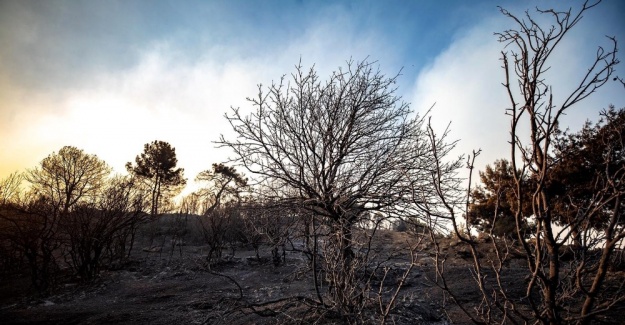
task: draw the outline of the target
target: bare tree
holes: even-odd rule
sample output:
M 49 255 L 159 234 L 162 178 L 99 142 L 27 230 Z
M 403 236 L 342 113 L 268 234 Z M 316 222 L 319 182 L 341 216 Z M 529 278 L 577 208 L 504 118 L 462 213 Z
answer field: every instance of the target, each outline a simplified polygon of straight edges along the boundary
M 92 201 L 81 203 L 60 222 L 62 231 L 65 235 L 70 264 L 83 281 L 91 279 L 96 276 L 105 262 L 111 263 L 115 260 L 122 260 L 128 255 L 125 248 L 128 240 L 133 238 L 128 236 L 137 223 L 144 221 L 145 215 L 135 199 L 134 193 L 135 189 L 132 178 L 119 176 L 108 181 L 99 196 Z
M 349 61 L 345 68 L 339 68 L 325 81 L 320 80 L 314 68 L 306 70 L 299 64 L 289 80 L 285 77 L 267 88 L 259 87 L 258 97 L 249 100 L 254 110 L 248 113 L 234 107 L 231 114 L 226 116 L 237 136 L 234 140 L 222 137 L 217 143 L 234 151 L 236 161 L 253 174 L 257 185 L 268 188 L 264 193 L 271 193 L 276 199 L 286 201 L 319 217 L 328 231 L 326 252 L 333 262 L 325 265 L 333 275 L 329 289 L 329 301 L 336 311 L 347 316 L 356 314 L 366 297 L 362 296 L 362 283 L 356 271 L 361 263 L 356 261 L 360 237 L 354 234 L 356 224 L 371 211 L 390 213 L 400 211 L 400 204 L 404 201 L 408 184 L 423 179 L 424 167 L 428 165 L 431 151 L 423 129 L 424 119 L 418 116 L 413 118 L 409 106 L 396 96 L 394 85 L 398 76 L 388 78 L 376 70 L 374 63 Z
M 59 228 L 59 219 L 58 205 L 53 204 L 49 198 L 29 192 L 16 202 L 12 202 L 1 207 L 0 216 L 2 223 L 0 234 L 2 241 L 8 244 L 18 254 L 19 258 L 24 260 L 31 278 L 32 286 L 40 293 L 45 295 L 53 288 L 56 282 L 56 276 L 59 266 L 55 254 L 62 244 Z
M 84 199 L 92 199 L 97 196 L 98 192 L 104 184 L 106 177 L 110 174 L 111 170 L 104 161 L 100 160 L 97 156 L 86 154 L 83 150 L 70 146 L 66 146 L 60 149 L 58 153 L 53 153 L 41 161 L 40 166 L 29 171 L 26 176 L 27 181 L 31 183 L 32 190 L 36 192 L 37 194 L 48 198 L 58 212 L 66 215 L 71 207 Z
M 96 198 L 110 172 L 110 168 L 96 156 L 87 154 L 81 150 L 70 146 L 66 146 L 42 160 L 39 166 L 27 172 L 25 177 L 31 186 L 29 192 L 17 202 L 5 207 L 2 217 L 8 226 L 5 234 L 16 248 L 24 255 L 30 270 L 33 285 L 39 292 L 46 293 L 54 285 L 56 272 L 59 268 L 57 256 L 63 244 L 62 223 L 74 209 L 78 205 Z
M 260 258 L 258 254 L 258 247 L 261 241 L 265 242 L 270 246 L 273 264 L 277 266 L 285 262 L 286 245 L 293 238 L 297 224 L 295 220 L 297 213 L 291 205 L 283 205 L 282 202 L 265 201 L 260 197 L 254 197 L 242 206 L 244 229 L 246 230 L 248 239 L 246 241 L 250 243 L 257 251 L 257 257 Z M 280 254 L 280 248 L 283 250 Z
M 213 164 L 212 169 L 203 171 L 197 175 L 196 180 L 201 184 L 203 184 L 203 188 L 191 194 L 187 199 L 189 206 L 195 208 L 199 218 L 203 238 L 209 249 L 207 256 L 207 261 L 209 265 L 214 262 L 214 259 L 220 259 L 228 240 L 235 237 L 233 228 L 234 220 L 240 218 L 240 213 L 239 209 L 241 198 L 241 194 L 247 186 L 247 180 L 232 167 L 221 164 Z
M 464 234 L 454 222 L 453 229 L 459 239 L 469 247 L 473 263 L 471 270 L 482 300 L 472 307 L 460 301 L 446 280 L 443 254 L 437 254 L 437 279 L 439 284 L 471 319 L 474 323 L 577 324 L 589 324 L 598 315 L 607 311 L 623 300 L 623 279 L 609 278 L 609 263 L 615 250 L 625 237 L 622 225 L 623 167 L 612 168 L 614 152 L 623 152 L 623 141 L 618 141 L 602 150 L 601 172 L 594 175 L 594 195 L 584 200 L 572 201 L 576 216 L 568 220 L 562 230 L 554 226 L 558 219 L 555 200 L 548 188 L 549 182 L 556 178 L 554 167 L 559 160 L 554 154 L 554 145 L 560 131 L 558 127 L 562 116 L 610 80 L 618 61 L 616 57 L 616 39 L 610 38 L 611 46 L 607 49 L 599 48 L 594 59 L 573 91 L 565 95 L 560 103 L 555 102 L 551 87 L 546 78 L 552 55 L 562 40 L 581 19 L 583 14 L 598 4 L 586 1 L 578 11 L 537 10 L 538 14 L 551 19 L 551 27 L 544 29 L 530 13 L 521 18 L 501 8 L 502 13 L 513 21 L 516 27 L 496 34 L 508 50 L 501 53 L 505 76 L 504 85 L 511 104 L 506 112 L 511 117 L 510 138 L 511 149 L 510 168 L 513 177 L 512 188 L 514 202 L 510 202 L 515 222 L 516 241 L 519 246 L 512 245 L 508 239 L 491 240 L 492 254 L 483 257 L 479 250 L 480 244 L 467 228 Z M 585 232 L 580 236 L 594 239 L 590 245 L 571 258 L 565 256 L 562 249 L 571 241 L 572 229 Z M 583 226 L 599 214 L 610 216 L 599 231 Z M 524 274 L 509 266 L 514 255 L 521 255 L 526 265 Z M 520 277 L 524 278 L 525 288 L 519 293 L 507 284 Z M 448 216 L 469 211 L 469 193 L 464 209 L 447 206 Z M 535 223 L 530 235 L 525 225 L 529 222 L 528 208 Z M 494 218 L 499 215 L 498 209 L 502 204 L 494 203 Z M 474 168 L 471 160 L 467 166 Z
M 13 231 L 14 227 L 13 221 L 17 213 L 17 208 L 23 198 L 22 191 L 20 186 L 24 178 L 22 173 L 13 173 L 0 181 L 0 266 L 0 272 L 8 274 L 13 272 L 20 271 L 23 266 L 23 254 L 13 239 L 14 235 Z
M 554 103 L 552 89 L 543 76 L 548 68 L 551 55 L 564 36 L 579 22 L 584 12 L 598 4 L 585 2 L 580 10 L 576 13 L 546 10 L 538 12 L 552 17 L 555 25 L 545 30 L 528 15 L 526 20 L 521 20 L 509 12 L 502 9 L 503 14 L 517 23 L 518 29 L 511 29 L 497 34 L 511 51 L 502 53 L 503 66 L 506 73 L 504 85 L 509 95 L 511 107 L 507 111 L 511 118 L 511 159 L 513 170 L 528 171 L 537 184 L 530 203 L 537 222 L 536 245 L 532 248 L 519 238 L 523 245 L 532 277 L 528 286 L 528 299 L 533 300 L 530 294 L 534 289 L 540 291 L 540 297 L 532 306 L 536 319 L 543 323 L 557 324 L 565 320 L 562 315 L 563 307 L 561 268 L 562 264 L 559 255 L 559 248 L 562 244 L 562 237 L 553 227 L 552 202 L 545 185 L 552 172 L 549 162 L 553 141 L 557 131 L 560 118 L 566 111 L 589 96 L 609 80 L 618 61 L 616 57 L 616 40 L 611 37 L 612 47 L 607 50 L 600 47 L 594 60 L 578 85 L 560 104 Z M 593 313 L 587 307 L 569 318 L 576 318 L 583 323 L 589 322 Z M 526 120 L 530 129 L 530 137 L 528 142 L 522 140 L 519 134 L 519 124 Z M 598 271 L 595 278 L 598 282 L 586 296 L 592 301 L 596 296 L 596 286 L 600 286 L 603 278 L 602 272 Z M 521 96 L 520 100 L 515 97 L 510 77 L 515 75 Z M 521 193 L 521 175 L 515 172 L 515 180 L 517 184 L 517 193 Z M 614 243 L 608 242 L 605 253 L 608 259 Z M 522 195 L 517 195 L 518 208 L 524 204 Z M 517 225 L 521 222 L 521 210 L 517 209 Z M 614 231 L 614 226 L 606 232 Z M 621 217 L 617 212 L 614 218 Z M 514 59 L 510 65 L 509 58 Z
M 42 293 L 48 293 L 56 281 L 56 273 L 62 265 L 63 257 L 83 280 L 88 280 L 97 274 L 103 263 L 125 258 L 128 246 L 137 223 L 141 221 L 142 209 L 142 197 L 138 196 L 132 178 L 126 177 L 107 178 L 111 170 L 102 160 L 73 147 L 64 147 L 57 153 L 53 153 L 42 161 L 40 166 L 29 171 L 25 177 L 32 185 L 27 192 L 22 192 L 20 176 L 15 174 L 0 183 L 0 191 L 2 198 L 0 205 L 0 238 L 3 245 L 8 244 L 25 263 L 29 269 L 34 287 Z
M 24 175 L 20 173 L 13 173 L 8 176 L 0 181 L 0 205 L 2 206 L 13 203 L 16 203 L 21 198 L 19 198 L 21 191 L 20 187 L 24 179 Z

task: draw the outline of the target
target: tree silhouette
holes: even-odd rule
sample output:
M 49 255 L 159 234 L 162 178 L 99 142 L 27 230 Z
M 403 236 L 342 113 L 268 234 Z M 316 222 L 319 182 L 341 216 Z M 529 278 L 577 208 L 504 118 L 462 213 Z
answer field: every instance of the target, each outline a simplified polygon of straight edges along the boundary
M 602 119 L 596 124 L 586 123 L 580 131 L 573 133 L 563 132 L 554 137 L 554 149 L 549 159 L 552 170 L 545 185 L 553 205 L 552 210 L 554 222 L 570 229 L 573 242 L 576 247 L 587 246 L 580 234 L 590 228 L 600 230 L 605 227 L 610 214 L 608 209 L 594 210 L 591 218 L 583 209 L 591 205 L 605 184 L 604 173 L 607 171 L 617 179 L 624 166 L 623 152 L 619 149 L 625 142 L 625 109 L 616 110 L 612 107 L 601 113 Z M 493 166 L 488 165 L 480 175 L 482 185 L 472 192 L 473 201 L 468 214 L 469 221 L 483 231 L 490 231 L 494 236 L 513 235 L 516 227 L 514 216 L 516 209 L 514 178 L 509 160 L 497 160 Z M 523 176 L 523 202 L 530 202 L 535 186 L 532 179 Z M 525 204 L 522 208 L 523 221 L 533 213 L 529 204 Z
M 196 177 L 197 182 L 205 183 L 205 187 L 198 191 L 198 195 L 202 198 L 202 202 L 203 210 L 201 214 L 206 215 L 210 214 L 213 210 L 221 205 L 224 200 L 227 202 L 232 201 L 239 201 L 241 190 L 247 186 L 247 180 L 243 175 L 238 173 L 234 168 L 220 163 L 212 165 L 212 170 L 206 170 L 199 173 Z
M 477 226 L 480 231 L 487 232 L 498 237 L 508 236 L 512 238 L 516 236 L 516 228 L 515 213 L 516 209 L 515 186 L 513 172 L 509 161 L 503 159 L 494 161 L 493 166 L 487 165 L 484 171 L 479 173 L 482 184 L 471 193 L 473 201 L 469 206 L 468 217 L 468 221 L 472 224 Z M 525 223 L 525 218 L 529 217 L 532 212 L 529 205 L 525 205 L 522 210 L 525 217 L 521 220 Z M 524 194 L 528 199 L 531 194 L 528 190 Z M 524 182 L 529 182 L 526 178 Z
M 150 203 L 152 215 L 157 215 L 159 210 L 159 205 L 162 199 L 168 197 L 162 195 L 171 189 L 178 189 L 186 184 L 186 179 L 184 179 L 184 168 L 176 168 L 177 160 L 175 150 L 169 143 L 156 140 L 152 142 L 144 145 L 144 150 L 135 160 L 136 166 L 129 162 L 125 165 L 128 172 L 138 177 L 147 181 L 150 187 L 151 195 L 151 201 Z
M 590 227 L 601 231 L 606 228 L 616 200 L 611 200 L 599 209 L 588 209 L 603 196 L 608 197 L 614 191 L 622 190 L 623 185 L 617 183 L 615 187 L 606 187 L 607 183 L 621 179 L 625 170 L 625 154 L 623 150 L 625 143 L 625 109 L 616 110 L 611 107 L 601 113 L 602 119 L 594 125 L 588 121 L 581 130 L 573 134 L 563 133 L 557 138 L 554 145 L 553 170 L 546 185 L 553 204 L 554 221 L 563 226 L 570 227 L 572 239 L 576 247 L 588 246 L 581 234 Z
M 62 214 L 67 214 L 71 207 L 84 198 L 93 198 L 103 186 L 107 177 L 111 171 L 107 164 L 96 156 L 87 154 L 82 150 L 72 146 L 66 146 L 60 149 L 58 153 L 54 153 L 42 160 L 39 166 L 29 171 L 26 176 L 27 181 L 31 183 L 32 189 L 39 195 L 46 197 L 55 207 L 57 211 Z
M 42 160 L 39 166 L 27 171 L 25 178 L 31 185 L 27 195 L 3 207 L 0 217 L 10 225 L 1 236 L 9 239 L 17 250 L 26 258 L 31 275 L 31 280 L 34 288 L 43 293 L 47 292 L 54 284 L 56 273 L 59 269 L 58 256 L 58 249 L 62 247 L 67 236 L 67 231 L 63 227 L 73 213 L 84 203 L 96 200 L 101 193 L 111 170 L 106 163 L 94 155 L 90 155 L 81 150 L 71 146 L 66 146 Z
M 107 181 L 97 198 L 77 205 L 60 223 L 68 255 L 64 260 L 73 268 L 83 281 L 91 280 L 97 275 L 102 265 L 106 260 L 110 263 L 115 260 L 122 261 L 126 256 L 126 243 L 132 249 L 132 243 L 128 243 L 130 234 L 139 222 L 143 221 L 144 214 L 138 204 L 135 191 L 134 180 L 128 176 L 116 176 Z
M 209 265 L 215 259 L 221 258 L 222 251 L 227 241 L 239 229 L 233 229 L 235 224 L 234 219 L 240 219 L 240 204 L 241 198 L 240 194 L 247 185 L 247 180 L 232 167 L 221 164 L 213 164 L 211 170 L 204 170 L 197 175 L 195 180 L 199 183 L 204 184 L 202 188 L 188 196 L 188 200 L 195 197 L 196 205 L 196 212 L 200 214 L 200 224 L 205 243 L 209 246 L 207 258 Z

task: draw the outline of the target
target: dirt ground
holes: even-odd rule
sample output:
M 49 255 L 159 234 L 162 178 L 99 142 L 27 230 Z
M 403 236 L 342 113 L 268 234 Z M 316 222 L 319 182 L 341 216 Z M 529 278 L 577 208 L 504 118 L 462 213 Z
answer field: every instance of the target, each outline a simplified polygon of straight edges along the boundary
M 287 250 L 286 263 L 277 267 L 269 260 L 270 252 L 266 249 L 261 250 L 261 260 L 256 259 L 255 251 L 241 248 L 209 271 L 204 262 L 205 246 L 185 246 L 172 252 L 165 249 L 160 251 L 139 247 L 129 263 L 118 269 L 105 271 L 90 284 L 65 283 L 51 296 L 40 299 L 28 292 L 28 278 L 2 279 L 0 283 L 0 324 L 253 324 L 276 324 L 293 323 L 312 309 L 305 298 L 314 297 L 315 293 L 306 259 L 299 252 Z M 435 278 L 430 248 L 426 245 L 419 255 L 417 266 L 412 271 L 401 291 L 394 311 L 389 319 L 389 323 L 404 324 L 450 324 L 449 316 L 459 325 L 470 322 L 458 309 L 449 303 L 443 312 L 440 290 L 430 281 Z M 462 302 L 480 301 L 470 272 L 467 256 L 452 240 L 443 243 L 448 259 L 448 282 Z M 407 233 L 389 232 L 381 235 L 383 248 L 390 251 L 400 249 L 402 244 L 410 242 Z M 517 275 L 512 270 L 503 280 L 513 290 L 523 290 L 523 270 L 519 266 Z M 606 324 L 624 324 L 618 313 L 604 320 Z M 325 317 L 323 323 L 333 323 Z M 374 317 L 370 323 L 380 323 Z

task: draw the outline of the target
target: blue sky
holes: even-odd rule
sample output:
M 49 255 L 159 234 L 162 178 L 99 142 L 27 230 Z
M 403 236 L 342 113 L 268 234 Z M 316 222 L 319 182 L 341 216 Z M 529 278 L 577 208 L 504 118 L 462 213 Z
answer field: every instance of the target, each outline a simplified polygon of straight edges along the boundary
M 506 141 L 508 121 L 503 113 L 507 103 L 501 83 L 503 75 L 498 58 L 502 48 L 492 33 L 513 26 L 497 11 L 498 4 L 519 15 L 526 9 L 556 7 L 560 9 L 582 5 L 580 1 L 146 1 L 0 1 L 0 177 L 35 166 L 42 158 L 66 145 L 74 145 L 105 160 L 118 172 L 142 150 L 143 144 L 157 139 L 170 142 L 177 150 L 180 166 L 186 169 L 186 177 L 190 179 L 213 163 L 223 161 L 229 153 L 214 147 L 213 141 L 229 131 L 223 115 L 231 106 L 249 108 L 244 98 L 256 95 L 256 84 L 267 84 L 291 72 L 300 59 L 305 67 L 315 64 L 322 78 L 351 58 L 377 60 L 382 72 L 390 76 L 399 72 L 398 93 L 417 112 L 424 112 L 436 102 L 433 114 L 434 124 L 441 131 L 450 121 L 453 139 L 461 139 L 457 154 L 480 148 L 485 151 L 478 164 L 482 166 L 508 154 Z M 600 45 L 609 46 L 603 35 L 612 35 L 625 42 L 625 1 L 607 0 L 587 14 L 555 55 L 550 80 L 557 95 L 571 88 Z M 596 119 L 598 110 L 609 105 L 625 106 L 623 86 L 612 83 L 567 115 L 565 122 L 576 130 L 587 118 Z M 624 66 L 618 66 L 617 74 L 625 77 Z

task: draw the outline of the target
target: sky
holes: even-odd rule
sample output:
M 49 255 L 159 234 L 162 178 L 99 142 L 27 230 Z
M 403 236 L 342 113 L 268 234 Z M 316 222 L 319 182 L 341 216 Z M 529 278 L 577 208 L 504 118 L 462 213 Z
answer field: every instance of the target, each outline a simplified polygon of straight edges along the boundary
M 459 140 L 456 156 L 480 148 L 482 153 L 477 162 L 478 168 L 508 155 L 508 119 L 504 112 L 509 105 L 502 83 L 504 75 L 499 58 L 504 47 L 492 33 L 515 26 L 497 10 L 499 5 L 518 15 L 535 7 L 563 9 L 581 7 L 582 1 L 513 1 L 509 0 L 453 1 L 172 1 L 60 1 L 0 0 L 0 178 L 35 167 L 42 159 L 66 145 L 75 146 L 104 160 L 118 173 L 125 173 L 124 165 L 142 152 L 144 144 L 156 140 L 166 141 L 175 147 L 180 167 L 185 168 L 185 177 L 191 180 L 201 171 L 227 159 L 230 152 L 213 144 L 221 134 L 232 138 L 232 132 L 224 116 L 233 106 L 249 112 L 252 107 L 245 98 L 255 96 L 259 84 L 267 85 L 292 72 L 299 61 L 307 68 L 314 65 L 322 79 L 351 59 L 376 61 L 382 73 L 391 76 L 398 74 L 397 92 L 417 114 L 423 114 L 434 105 L 431 115 L 435 129 L 441 132 L 450 125 L 450 140 Z M 555 53 L 548 79 L 558 100 L 574 87 L 600 46 L 610 47 L 606 34 L 625 42 L 625 1 L 605 0 L 599 6 L 589 11 Z M 617 82 L 610 82 L 601 90 L 569 112 L 563 122 L 574 131 L 586 120 L 596 120 L 600 109 L 613 105 L 625 108 L 625 89 Z M 625 77 L 625 63 L 617 67 L 616 74 Z

